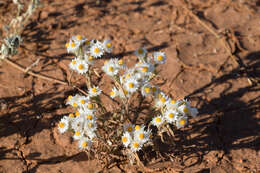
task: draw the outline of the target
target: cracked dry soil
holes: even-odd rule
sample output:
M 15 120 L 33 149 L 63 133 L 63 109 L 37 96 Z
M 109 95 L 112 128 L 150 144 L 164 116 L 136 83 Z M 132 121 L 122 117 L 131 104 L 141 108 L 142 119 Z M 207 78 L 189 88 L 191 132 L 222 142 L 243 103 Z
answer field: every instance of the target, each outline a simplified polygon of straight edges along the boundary
M 23 73 L 1 60 L 0 65 L 0 173 L 44 173 L 48 172 L 52 173 L 61 172 L 65 173 L 84 172 L 166 172 L 217 173 L 236 172 L 255 173 L 260 172 L 260 89 L 259 85 L 260 75 L 260 3 L 256 0 L 191 0 L 187 2 L 182 0 L 101 0 L 99 5 L 93 0 L 86 1 L 58 0 L 45 0 L 42 8 L 37 10 L 22 33 L 23 43 L 19 49 L 19 53 L 11 59 L 26 68 L 38 59 L 40 63 L 31 70 L 65 81 L 69 79 L 71 73 L 68 67 L 69 62 L 73 57 L 67 53 L 64 45 L 71 35 L 81 34 L 91 39 L 111 39 L 115 49 L 112 56 L 122 58 L 128 63 L 133 63 L 137 59 L 131 54 L 139 47 L 144 46 L 150 51 L 165 51 L 168 59 L 165 65 L 159 67 L 160 75 L 160 80 L 156 81 L 166 93 L 170 94 L 175 98 L 188 98 L 199 110 L 200 114 L 190 122 L 189 126 L 176 132 L 176 147 L 163 151 L 163 144 L 158 146 L 159 150 L 148 160 L 143 160 L 145 167 L 132 166 L 119 159 L 114 159 L 105 167 L 100 161 L 91 156 L 79 151 L 75 143 L 70 140 L 70 134 L 61 135 L 57 133 L 56 124 L 59 119 L 71 111 L 64 103 L 66 97 L 70 94 L 74 94 L 78 91 L 70 87 L 46 81 Z M 0 29 L 1 39 L 4 35 L 3 26 L 7 24 L 15 14 L 16 7 L 9 0 L 0 2 Z M 102 74 L 101 78 L 96 81 L 105 92 L 109 92 L 109 87 L 104 86 L 109 80 Z M 84 78 L 74 75 L 73 81 L 80 86 L 84 83 Z M 107 101 L 104 105 L 108 107 L 111 103 Z M 100 60 L 99 65 L 104 61 Z

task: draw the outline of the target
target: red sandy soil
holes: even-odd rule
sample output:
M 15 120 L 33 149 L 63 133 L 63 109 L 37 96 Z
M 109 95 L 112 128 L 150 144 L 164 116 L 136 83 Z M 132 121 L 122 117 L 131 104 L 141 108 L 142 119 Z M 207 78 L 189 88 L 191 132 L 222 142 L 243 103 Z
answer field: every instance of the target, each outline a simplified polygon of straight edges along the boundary
M 260 3 L 256 0 L 191 0 L 186 4 L 181 0 L 138 0 L 101 0 L 99 5 L 93 0 L 84 1 L 62 0 L 43 0 L 43 7 L 37 10 L 22 33 L 23 42 L 18 54 L 11 59 L 25 68 L 40 58 L 39 64 L 31 70 L 65 81 L 68 80 L 71 73 L 68 65 L 73 56 L 66 53 L 65 44 L 73 34 L 81 34 L 90 39 L 111 39 L 114 46 L 113 57 L 123 58 L 127 63 L 136 62 L 132 52 L 143 45 L 150 51 L 165 51 L 168 58 L 165 65 L 159 67 L 160 79 L 156 81 L 166 93 L 171 94 L 175 99 L 187 98 L 198 108 L 200 113 L 198 117 L 191 120 L 189 126 L 176 132 L 175 147 L 165 147 L 163 143 L 157 146 L 158 151 L 144 151 L 153 153 L 149 160 L 140 158 L 145 167 L 131 165 L 118 159 L 112 160 L 110 164 L 105 166 L 94 156 L 78 150 L 77 145 L 70 140 L 70 134 L 61 135 L 57 133 L 57 122 L 71 111 L 64 103 L 68 95 L 79 93 L 76 89 L 34 77 L 19 71 L 5 62 L 0 61 L 0 172 L 7 173 L 41 173 L 120 172 L 158 172 L 227 173 L 238 172 L 255 173 L 260 172 L 260 89 L 259 84 L 260 72 Z M 15 14 L 16 7 L 10 0 L 0 1 L 0 27 L 7 25 Z M 103 73 L 101 78 L 95 82 L 107 93 L 110 89 L 107 85 L 107 79 Z M 79 86 L 84 85 L 84 78 L 74 75 L 73 81 Z M 4 30 L 0 29 L 0 34 L 4 34 Z M 186 5 L 189 10 L 184 10 Z M 110 103 L 104 105 L 109 107 Z

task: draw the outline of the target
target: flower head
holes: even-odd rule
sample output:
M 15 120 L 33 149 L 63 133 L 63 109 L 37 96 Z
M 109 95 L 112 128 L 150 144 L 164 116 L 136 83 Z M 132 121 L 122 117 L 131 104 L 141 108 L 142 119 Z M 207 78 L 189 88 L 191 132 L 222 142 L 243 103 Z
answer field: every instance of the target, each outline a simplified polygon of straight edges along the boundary
M 89 97 L 95 97 L 99 95 L 100 95 L 101 91 L 102 92 L 101 88 L 100 90 L 98 86 L 95 86 L 89 89 Z
M 152 124 L 155 126 L 159 127 L 163 124 L 165 120 L 164 117 L 163 118 L 160 114 L 159 116 L 154 117 L 152 121 Z
M 111 53 L 113 49 L 113 48 L 112 44 L 110 40 L 104 40 L 103 45 L 104 49 L 107 53 Z
M 154 52 L 153 54 L 154 62 L 157 64 L 164 64 L 166 60 L 166 56 L 164 52 Z
M 188 122 L 188 117 L 186 116 L 179 116 L 176 120 L 176 126 L 177 128 L 181 128 L 186 126 Z
M 58 125 L 58 129 L 60 133 L 63 133 L 68 130 L 69 126 L 69 121 L 68 117 L 63 117 L 65 118 L 62 118 Z
M 88 149 L 90 148 L 92 144 L 91 140 L 85 137 L 83 137 L 79 140 L 78 144 L 79 148 L 83 150 Z
M 127 147 L 128 147 L 131 142 L 132 142 L 132 138 L 129 132 L 124 132 L 124 133 L 121 139 L 124 146 Z
M 98 41 L 97 41 L 94 43 L 93 44 L 90 48 L 90 55 L 96 58 L 100 58 L 104 53 L 104 47 L 102 43 Z
M 143 58 L 146 56 L 147 52 L 148 51 L 144 48 L 139 48 L 139 49 L 135 51 L 135 55 L 138 57 Z

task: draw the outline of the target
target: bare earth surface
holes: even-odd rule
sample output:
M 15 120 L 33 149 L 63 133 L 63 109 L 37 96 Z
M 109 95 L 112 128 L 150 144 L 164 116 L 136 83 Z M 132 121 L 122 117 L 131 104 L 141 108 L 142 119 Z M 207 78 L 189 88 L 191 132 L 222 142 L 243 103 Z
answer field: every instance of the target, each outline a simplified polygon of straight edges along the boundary
M 146 0 L 119 0 L 103 1 L 98 5 L 92 0 L 87 1 L 59 0 L 44 0 L 42 8 L 38 9 L 22 33 L 23 42 L 18 54 L 11 59 L 24 67 L 28 67 L 39 58 L 39 64 L 31 70 L 65 81 L 69 80 L 71 72 L 68 65 L 73 56 L 66 53 L 65 44 L 72 35 L 81 34 L 90 39 L 111 39 L 115 49 L 112 56 L 122 58 L 130 64 L 136 61 L 133 52 L 138 48 L 144 46 L 150 51 L 165 51 L 168 59 L 165 65 L 159 67 L 160 77 L 156 82 L 165 92 L 171 94 L 175 99 L 188 98 L 199 110 L 199 116 L 191 120 L 189 126 L 176 132 L 175 147 L 170 147 L 161 142 L 157 151 L 144 151 L 153 154 L 147 159 L 141 160 L 146 167 L 132 166 L 127 162 L 116 158 L 108 165 L 104 165 L 92 155 L 78 150 L 76 143 L 71 141 L 70 134 L 61 135 L 57 133 L 57 122 L 71 111 L 65 104 L 65 100 L 69 95 L 78 93 L 77 89 L 30 76 L 16 69 L 5 62 L 0 62 L 0 173 L 54 173 L 61 172 L 65 173 L 96 172 L 152 172 L 233 173 L 255 173 L 260 172 L 260 88 L 259 84 L 260 76 L 260 3 L 256 0 L 190 0 L 187 4 L 180 0 Z M 15 14 L 16 7 L 11 0 L 0 1 L 0 28 L 8 23 Z M 101 78 L 95 81 L 106 93 L 112 88 L 107 85 L 108 80 L 100 70 Z M 84 79 L 77 75 L 71 80 L 80 87 L 84 85 Z M 110 101 L 104 104 L 109 107 Z M 99 66 L 104 61 L 100 59 Z M 0 34 L 4 33 L 1 28 Z

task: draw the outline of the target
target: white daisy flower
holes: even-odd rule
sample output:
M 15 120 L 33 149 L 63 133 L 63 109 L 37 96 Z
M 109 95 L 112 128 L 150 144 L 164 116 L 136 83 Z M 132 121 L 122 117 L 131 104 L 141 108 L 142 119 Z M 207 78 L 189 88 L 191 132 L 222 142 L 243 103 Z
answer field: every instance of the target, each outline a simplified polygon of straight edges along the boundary
M 159 127 L 163 124 L 165 120 L 164 117 L 163 118 L 160 114 L 159 116 L 154 117 L 152 121 L 152 124 L 155 126 Z
M 111 98 L 114 98 L 118 96 L 119 94 L 119 92 L 116 87 L 113 87 L 112 91 L 109 93 Z
M 143 63 L 141 64 L 136 64 L 136 66 L 135 66 L 137 70 L 141 73 L 145 75 L 152 75 L 150 74 L 154 72 L 154 65 L 153 64 Z
M 130 124 L 126 124 L 123 126 L 124 132 L 134 133 L 132 132 L 134 132 L 134 128 L 135 126 L 134 125 L 129 123 Z
M 104 56 L 104 47 L 102 43 L 98 41 L 96 41 L 90 48 L 90 55 L 96 58 L 100 58 L 103 54 Z
M 188 117 L 186 116 L 181 116 L 177 118 L 176 121 L 176 126 L 178 129 L 186 126 L 188 122 Z
M 69 96 L 67 100 L 66 104 L 70 105 L 75 108 L 79 107 L 78 106 L 78 99 L 80 95 L 76 94 L 75 96 Z
M 130 148 L 132 152 L 136 152 L 140 150 L 141 150 L 142 146 L 142 143 L 138 142 L 140 141 L 134 140 L 133 140 L 130 145 Z
M 68 117 L 63 117 L 59 123 L 58 125 L 58 129 L 60 133 L 63 133 L 68 130 L 69 126 L 69 121 Z
M 84 131 L 88 133 L 88 132 L 92 131 L 93 132 L 97 129 L 97 125 L 95 121 L 93 120 L 86 120 L 84 126 Z
M 166 56 L 164 52 L 154 52 L 153 55 L 154 60 L 156 64 L 165 64 L 166 58 Z
M 141 94 L 144 96 L 148 96 L 152 94 L 152 85 L 148 83 L 144 84 L 141 88 Z
M 89 149 L 92 145 L 92 144 L 91 140 L 85 137 L 83 137 L 79 140 L 78 145 L 81 150 Z
M 84 60 L 85 60 L 87 64 L 92 65 L 94 64 L 95 58 L 94 57 L 87 54 L 84 54 Z
M 159 92 L 161 93 L 158 93 L 155 101 L 155 105 L 158 107 L 162 107 L 166 105 L 168 98 L 169 100 L 168 96 L 166 96 L 163 92 Z
M 178 114 L 178 112 L 174 110 L 168 110 L 164 113 L 164 117 L 167 122 L 172 124 L 173 123 L 176 121 L 176 118 Z
M 127 147 L 128 147 L 131 142 L 132 142 L 132 138 L 129 132 L 124 132 L 124 133 L 121 139 L 124 146 Z
M 84 118 L 80 116 L 76 116 L 74 119 L 74 120 L 71 124 L 73 130 L 76 131 L 82 131 L 84 127 L 85 118 L 84 120 Z
M 130 78 L 129 80 L 128 78 L 124 84 L 124 88 L 131 93 L 132 93 L 138 90 L 139 86 L 139 84 L 137 80 L 133 78 Z
M 139 126 L 141 125 L 135 125 L 135 129 L 134 127 L 135 132 L 137 132 L 141 130 L 144 130 L 145 126 L 143 125 Z
M 103 45 L 104 49 L 107 53 L 111 53 L 113 49 L 113 48 L 112 44 L 110 40 L 104 40 Z
M 92 113 L 94 113 L 96 111 L 95 106 L 92 102 L 91 103 L 90 101 L 86 103 L 83 108 L 85 114 Z
M 142 144 L 146 143 L 149 139 L 149 135 L 145 130 L 141 128 L 142 129 L 138 129 L 140 130 L 134 132 L 134 140 L 135 140 L 141 143 Z
M 146 56 L 147 52 L 148 51 L 144 48 L 139 48 L 139 49 L 135 51 L 135 55 L 138 57 L 143 58 Z
M 155 98 L 156 98 L 161 91 L 160 90 L 158 86 L 153 86 L 152 89 L 152 93 Z
M 83 74 L 87 72 L 89 68 L 89 67 L 87 63 L 85 60 L 82 60 L 78 59 L 76 66 L 75 72 L 76 70 L 79 74 Z
M 126 68 L 125 61 L 124 63 L 123 59 L 117 60 L 119 59 L 114 59 L 114 62 L 117 68 L 120 69 L 125 69 Z
M 82 109 L 86 103 L 89 102 L 89 97 L 83 96 L 78 96 L 77 101 L 77 105 L 81 107 Z
M 102 90 L 101 89 L 100 90 L 98 86 L 93 86 L 95 87 L 90 88 L 88 92 L 89 93 L 89 97 L 95 97 L 101 94 Z
M 77 66 L 78 58 L 75 57 L 71 62 L 69 65 L 69 66 L 72 70 L 76 70 L 77 68 Z
M 87 39 L 81 35 L 75 35 L 77 36 L 72 36 L 72 40 L 77 44 L 83 45 Z
M 73 139 L 76 140 L 80 140 L 83 136 L 84 138 L 84 132 L 81 130 L 76 130 L 74 133 Z
M 178 111 L 182 113 L 184 115 L 189 115 L 190 113 L 189 107 L 186 105 L 184 104 L 178 107 Z
M 170 110 L 171 109 L 176 109 L 178 105 L 177 104 L 176 100 L 175 100 L 171 98 L 170 97 L 167 101 L 166 106 L 166 108 Z
M 71 40 L 67 43 L 66 44 L 67 52 L 70 53 L 78 54 L 77 53 L 80 47 L 80 43 L 79 42 L 75 42 L 72 40 Z
M 106 74 L 110 76 L 114 76 L 118 74 L 119 70 L 119 69 L 115 64 L 113 60 L 112 59 L 108 61 L 105 61 L 104 66 L 103 65 L 102 69 Z

